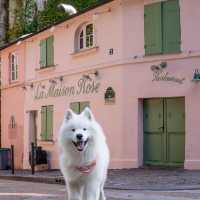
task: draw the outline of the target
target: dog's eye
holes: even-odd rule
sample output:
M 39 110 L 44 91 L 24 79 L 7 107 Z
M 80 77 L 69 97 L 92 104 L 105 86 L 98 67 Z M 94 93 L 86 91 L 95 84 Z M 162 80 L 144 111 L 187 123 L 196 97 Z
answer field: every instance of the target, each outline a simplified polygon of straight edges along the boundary
M 72 131 L 75 132 L 75 129 L 73 127 Z
M 85 131 L 88 129 L 84 128 L 82 129 Z

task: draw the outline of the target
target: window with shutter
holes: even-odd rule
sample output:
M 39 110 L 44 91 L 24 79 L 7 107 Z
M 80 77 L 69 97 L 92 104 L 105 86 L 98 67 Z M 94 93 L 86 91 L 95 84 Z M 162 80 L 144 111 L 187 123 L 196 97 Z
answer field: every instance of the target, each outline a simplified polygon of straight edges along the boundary
M 145 6 L 145 11 L 144 22 L 145 30 L 144 28 L 145 34 L 145 51 L 146 55 L 157 54 L 161 53 L 162 51 L 162 31 L 161 12 L 161 2 L 157 3 Z
M 41 113 L 41 140 L 48 141 L 52 140 L 53 138 L 53 106 L 51 105 L 49 106 L 42 106 Z
M 47 118 L 46 116 L 47 120 L 46 119 L 47 132 L 46 139 L 48 140 L 52 140 L 53 138 L 53 106 L 47 106 L 47 116 L 46 114 Z
M 86 107 L 90 107 L 89 103 L 90 104 L 91 103 L 87 102 L 80 102 L 80 114 Z
M 47 44 L 46 46 L 46 40 L 41 40 L 40 43 L 40 64 L 41 68 L 44 67 L 46 67 L 47 64 L 46 59 L 46 48 Z
M 173 53 L 180 52 L 181 33 L 180 22 L 180 18 L 179 1 L 177 0 L 171 0 L 169 1 L 163 2 L 163 52 L 166 53 Z
M 161 2 L 148 5 L 145 5 L 144 11 L 145 15 L 144 20 L 144 26 L 145 46 L 145 54 L 148 55 L 166 53 L 175 53 L 180 52 L 181 34 L 180 19 L 180 15 L 179 0 L 170 0 L 162 2 Z
M 79 102 L 72 102 L 71 104 L 70 102 L 70 107 L 72 111 L 78 114 L 80 113 L 79 110 L 80 110 L 79 106 Z
M 46 110 L 47 110 L 46 106 L 42 106 L 41 111 L 41 140 L 46 140 L 46 132 L 47 134 L 46 125 L 46 120 L 47 122 L 46 117 Z
M 55 37 L 51 36 L 45 39 L 40 41 L 40 67 L 43 68 L 48 67 L 54 65 L 54 44 L 53 46 L 54 40 L 54 38 Z
M 53 65 L 54 63 L 54 52 L 53 41 L 54 39 L 52 35 L 51 37 L 47 38 L 47 66 Z

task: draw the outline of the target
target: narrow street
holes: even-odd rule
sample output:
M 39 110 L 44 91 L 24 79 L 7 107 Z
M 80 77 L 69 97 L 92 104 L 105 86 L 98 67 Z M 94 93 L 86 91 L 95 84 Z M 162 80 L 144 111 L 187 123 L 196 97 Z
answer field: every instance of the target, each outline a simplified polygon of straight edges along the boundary
M 14 181 L 0 180 L 0 200 L 65 200 L 65 187 L 62 185 L 47 184 L 26 182 Z M 115 190 L 106 190 L 107 200 L 189 200 L 200 199 L 200 190 L 192 190 L 172 191 L 167 191 L 163 192 L 157 191 L 137 191 Z

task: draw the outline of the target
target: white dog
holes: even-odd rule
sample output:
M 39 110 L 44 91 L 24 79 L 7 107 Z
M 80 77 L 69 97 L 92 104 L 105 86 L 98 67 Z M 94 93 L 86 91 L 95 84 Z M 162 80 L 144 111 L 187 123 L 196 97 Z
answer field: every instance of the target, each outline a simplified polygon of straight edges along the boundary
M 59 142 L 62 152 L 60 159 L 60 164 L 61 170 L 64 176 L 67 187 L 69 200 L 106 200 L 103 189 L 104 185 L 107 175 L 107 170 L 109 162 L 109 152 L 103 132 L 101 127 L 95 120 L 94 116 L 89 108 L 85 108 L 85 110 L 79 115 L 75 114 L 72 110 L 68 110 L 65 115 L 63 122 L 60 129 Z

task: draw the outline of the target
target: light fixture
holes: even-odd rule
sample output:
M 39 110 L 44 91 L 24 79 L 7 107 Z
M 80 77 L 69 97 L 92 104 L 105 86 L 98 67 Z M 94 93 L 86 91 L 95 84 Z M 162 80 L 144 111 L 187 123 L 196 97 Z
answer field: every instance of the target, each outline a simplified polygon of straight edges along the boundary
M 64 76 L 60 76 L 59 79 L 61 83 L 64 79 Z
M 24 84 L 22 87 L 23 90 L 27 90 L 27 88 Z
M 94 75 L 95 75 L 95 77 L 99 76 L 99 72 L 96 70 L 94 71 L 89 73 L 89 74 Z
M 193 80 L 191 81 L 199 82 L 200 80 L 200 71 L 197 69 L 195 69 L 193 77 Z
M 34 84 L 32 82 L 30 85 L 31 90 L 32 89 L 34 88 Z
M 53 84 L 57 84 L 57 81 L 53 79 L 50 79 L 49 82 Z
M 160 65 L 161 68 L 163 69 L 167 67 L 167 62 L 161 62 Z
M 82 77 L 85 79 L 92 80 L 92 78 L 88 75 L 90 74 L 84 74 Z

